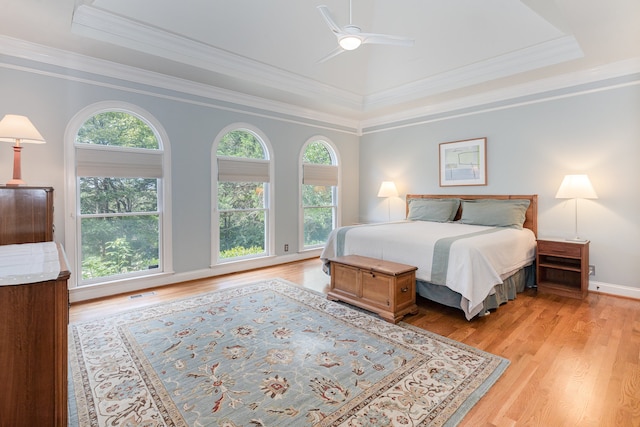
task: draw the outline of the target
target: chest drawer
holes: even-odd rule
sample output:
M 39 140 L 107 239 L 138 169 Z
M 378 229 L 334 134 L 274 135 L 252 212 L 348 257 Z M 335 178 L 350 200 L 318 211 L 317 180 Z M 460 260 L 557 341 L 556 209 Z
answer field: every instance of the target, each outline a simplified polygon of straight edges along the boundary
M 564 242 L 548 241 L 538 241 L 537 245 L 537 249 L 539 253 L 547 255 L 555 255 L 560 256 L 580 258 L 581 256 L 582 246 L 580 245 L 568 244 Z

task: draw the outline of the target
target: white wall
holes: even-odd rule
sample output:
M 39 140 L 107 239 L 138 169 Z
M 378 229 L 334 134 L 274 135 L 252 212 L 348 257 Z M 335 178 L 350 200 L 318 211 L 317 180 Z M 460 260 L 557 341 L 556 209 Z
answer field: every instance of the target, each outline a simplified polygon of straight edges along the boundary
M 445 119 L 367 134 L 361 138 L 360 173 L 360 210 L 363 221 L 384 220 L 387 216 L 386 200 L 376 198 L 379 182 L 391 179 L 395 181 L 402 196 L 393 201 L 393 218 L 403 218 L 405 210 L 403 196 L 408 193 L 464 194 L 539 194 L 539 236 L 571 237 L 574 232 L 574 202 L 554 198 L 564 174 L 588 173 L 599 197 L 595 200 L 579 200 L 578 223 L 580 235 L 590 240 L 590 263 L 596 266 L 596 276 L 591 278 L 590 288 L 640 298 L 640 117 L 640 84 L 629 84 L 624 86 L 553 98 L 504 109 L 476 113 L 457 118 Z M 488 186 L 438 187 L 438 143 L 487 136 Z
M 188 279 L 208 275 L 211 261 L 211 149 L 215 137 L 224 127 L 237 122 L 250 123 L 267 136 L 274 150 L 275 174 L 273 185 L 275 193 L 275 256 L 289 261 L 298 251 L 298 181 L 300 149 L 311 136 L 322 135 L 334 143 L 344 166 L 342 170 L 342 218 L 345 223 L 354 223 L 358 217 L 358 171 L 359 141 L 354 132 L 337 130 L 322 123 L 289 118 L 282 115 L 180 93 L 175 93 L 62 69 L 23 62 L 20 69 L 4 66 L 0 55 L 0 118 L 6 114 L 18 114 L 28 116 L 46 140 L 46 145 L 25 145 L 22 154 L 22 176 L 29 186 L 54 186 L 54 240 L 65 243 L 65 216 L 71 213 L 65 211 L 64 135 L 67 126 L 73 116 L 88 105 L 103 101 L 122 101 L 139 106 L 153 115 L 163 126 L 169 137 L 172 161 L 173 243 L 173 265 L 177 278 Z M 0 184 L 11 180 L 13 154 L 11 144 L 3 143 L 0 147 Z M 289 253 L 284 253 L 284 244 L 289 244 Z M 243 269 L 241 263 L 233 269 Z

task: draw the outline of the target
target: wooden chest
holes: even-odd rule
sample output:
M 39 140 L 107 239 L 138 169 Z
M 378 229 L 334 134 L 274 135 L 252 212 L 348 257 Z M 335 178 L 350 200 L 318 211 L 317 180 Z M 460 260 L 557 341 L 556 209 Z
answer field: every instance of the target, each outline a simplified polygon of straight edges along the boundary
M 349 255 L 330 259 L 331 277 L 331 284 L 328 298 L 332 300 L 340 300 L 356 306 L 376 313 L 389 322 L 397 323 L 408 313 L 417 313 L 415 281 L 415 272 L 418 268 L 413 266 L 355 255 Z

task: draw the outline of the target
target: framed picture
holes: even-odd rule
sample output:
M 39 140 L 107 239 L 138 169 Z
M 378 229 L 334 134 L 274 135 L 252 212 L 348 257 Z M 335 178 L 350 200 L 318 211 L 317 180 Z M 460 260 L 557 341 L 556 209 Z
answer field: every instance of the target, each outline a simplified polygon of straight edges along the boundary
M 439 144 L 439 164 L 440 186 L 458 186 L 487 185 L 486 156 L 486 138 L 473 139 L 442 143 Z

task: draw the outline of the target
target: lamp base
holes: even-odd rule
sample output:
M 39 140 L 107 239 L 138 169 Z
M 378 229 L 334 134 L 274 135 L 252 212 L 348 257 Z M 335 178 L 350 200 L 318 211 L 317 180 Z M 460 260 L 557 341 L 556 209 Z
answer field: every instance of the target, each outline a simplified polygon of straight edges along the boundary
M 6 186 L 22 186 L 26 185 L 26 182 L 20 179 L 16 179 L 14 178 L 6 183 Z
M 13 179 L 9 181 L 6 185 L 9 186 L 18 186 L 27 184 L 21 179 L 21 152 L 22 148 L 17 141 L 15 146 L 13 146 L 14 155 L 13 172 Z
M 576 236 L 574 237 L 564 239 L 567 241 L 578 242 L 579 242 L 583 243 L 588 241 L 588 239 L 581 238 L 581 237 Z

